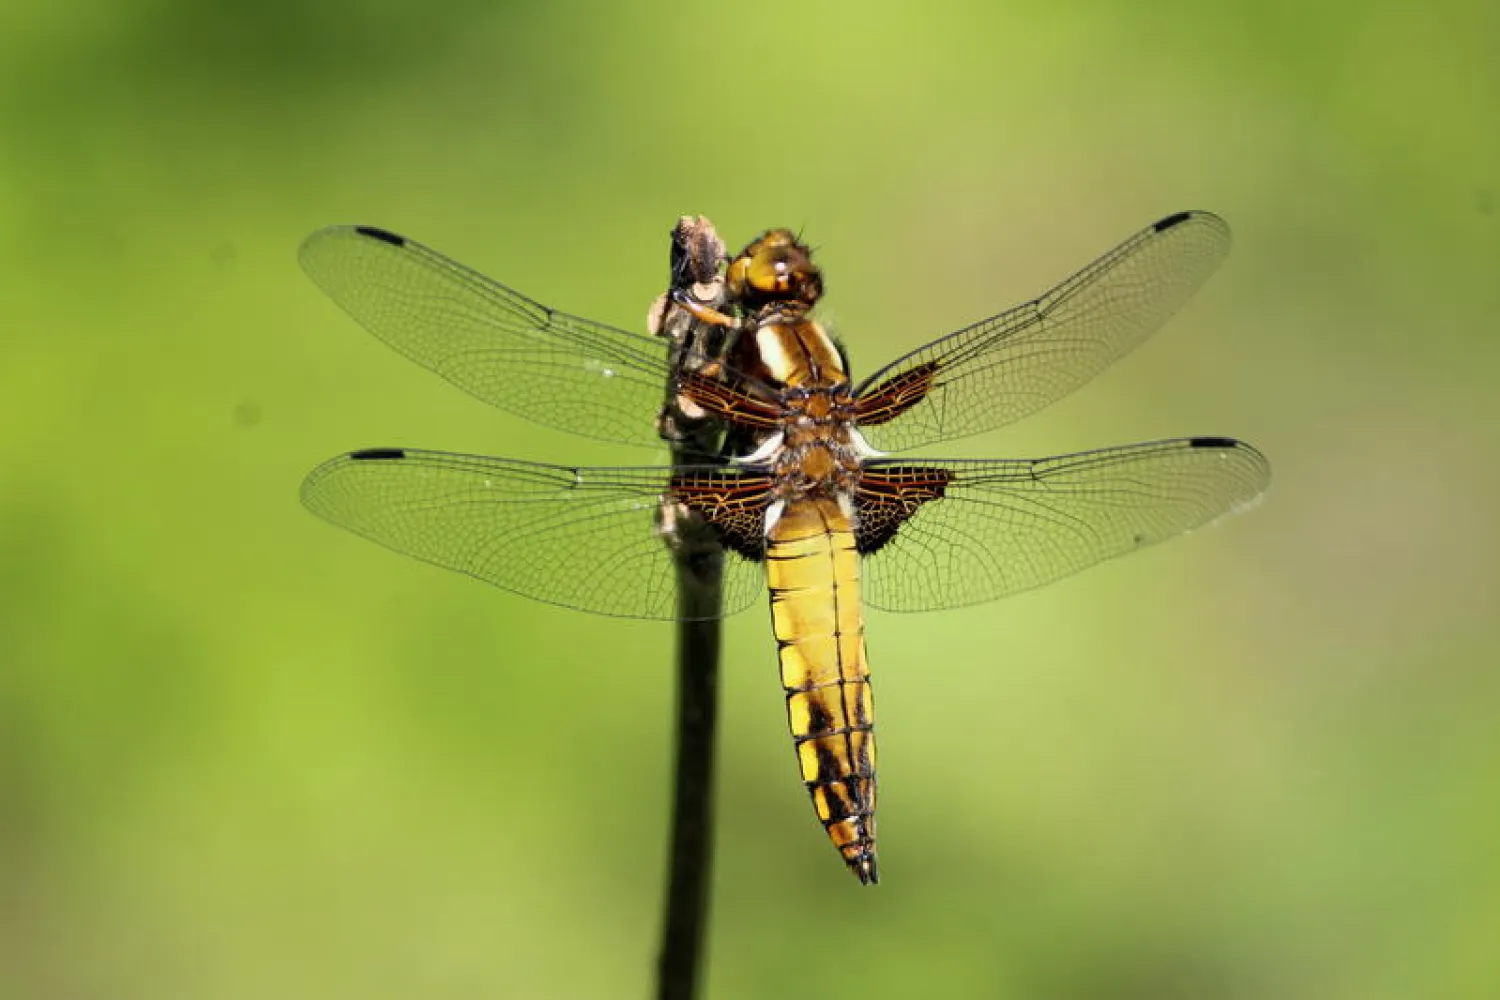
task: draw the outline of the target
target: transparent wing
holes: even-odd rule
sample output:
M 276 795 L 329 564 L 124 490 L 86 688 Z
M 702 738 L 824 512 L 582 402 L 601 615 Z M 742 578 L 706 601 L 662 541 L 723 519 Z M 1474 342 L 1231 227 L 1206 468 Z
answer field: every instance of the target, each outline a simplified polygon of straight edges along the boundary
M 898 451 L 986 431 L 1013 422 L 1065 396 L 1139 344 L 1178 310 L 1224 259 L 1231 244 L 1225 221 L 1207 212 L 1184 212 L 1160 220 L 1035 300 L 943 337 L 893 362 L 861 383 L 856 395 L 865 398 L 872 423 L 861 423 L 866 439 L 879 450 Z
M 869 605 L 896 612 L 960 607 L 1047 584 L 1101 561 L 1197 528 L 1249 506 L 1267 487 L 1271 471 L 1265 458 L 1248 444 L 1225 438 L 1189 438 L 1147 443 L 1035 460 L 873 462 L 866 468 L 872 487 L 885 486 L 886 502 L 902 490 L 936 498 L 915 503 L 889 541 L 869 556 L 863 569 Z
M 482 400 L 538 423 L 594 438 L 660 447 L 655 421 L 664 396 L 668 372 L 664 342 L 552 310 L 414 241 L 369 226 L 340 226 L 321 229 L 307 238 L 300 250 L 300 262 L 315 282 L 357 321 L 396 350 Z
M 504 589 L 548 603 L 612 616 L 663 619 L 676 618 L 676 570 L 655 523 L 659 500 L 671 490 L 672 470 L 663 467 L 575 468 L 417 450 L 379 449 L 351 453 L 332 459 L 309 474 L 300 491 L 304 504 L 320 517 L 399 552 L 479 578 Z M 729 552 L 724 559 L 723 614 L 731 614 L 749 605 L 764 589 L 761 567 Z M 678 470 L 677 475 L 719 477 L 731 474 L 719 466 Z

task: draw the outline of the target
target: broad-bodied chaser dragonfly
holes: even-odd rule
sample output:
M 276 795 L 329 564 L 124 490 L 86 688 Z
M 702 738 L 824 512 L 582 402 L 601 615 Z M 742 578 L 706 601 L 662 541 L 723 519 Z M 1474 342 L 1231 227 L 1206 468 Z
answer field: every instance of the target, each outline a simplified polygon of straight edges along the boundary
M 303 267 L 330 296 L 378 338 L 482 400 L 544 425 L 598 438 L 661 447 L 656 417 L 668 384 L 686 409 L 723 423 L 744 448 L 728 460 L 695 465 L 582 468 L 406 449 L 359 450 L 328 461 L 305 479 L 301 499 L 319 516 L 403 553 L 463 572 L 529 598 L 610 616 L 677 618 L 676 571 L 660 532 L 663 507 L 689 511 L 709 525 L 724 550 L 722 613 L 732 614 L 769 595 L 790 727 L 815 812 L 851 870 L 863 884 L 877 882 L 875 745 L 862 607 L 904 612 L 961 607 L 1046 584 L 1090 565 L 1195 528 L 1251 504 L 1269 484 L 1269 464 L 1252 446 L 1227 437 L 1179 438 L 1038 459 L 966 460 L 891 458 L 886 455 L 998 428 L 1060 399 L 1132 349 L 1174 313 L 1219 265 L 1231 245 L 1227 225 L 1209 212 L 1184 212 L 1161 219 L 1038 298 L 919 347 L 855 384 L 840 349 L 810 313 L 822 294 L 822 277 L 807 248 L 788 230 L 769 230 L 727 264 L 723 310 L 679 300 L 698 321 L 729 333 L 723 361 L 692 372 L 672 371 L 663 341 L 558 312 L 405 238 L 371 227 L 333 227 L 313 233 L 300 250 Z

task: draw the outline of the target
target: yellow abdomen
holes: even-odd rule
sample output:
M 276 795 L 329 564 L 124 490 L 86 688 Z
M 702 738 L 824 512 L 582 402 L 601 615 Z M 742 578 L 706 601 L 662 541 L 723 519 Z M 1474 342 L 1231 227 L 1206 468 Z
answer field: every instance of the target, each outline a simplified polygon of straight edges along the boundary
M 852 872 L 865 884 L 878 882 L 874 817 L 876 794 L 873 708 L 864 643 L 858 556 L 851 521 L 834 499 L 820 498 L 788 502 L 768 534 L 765 557 L 773 623 L 778 646 L 789 721 L 803 777 L 820 820 Z

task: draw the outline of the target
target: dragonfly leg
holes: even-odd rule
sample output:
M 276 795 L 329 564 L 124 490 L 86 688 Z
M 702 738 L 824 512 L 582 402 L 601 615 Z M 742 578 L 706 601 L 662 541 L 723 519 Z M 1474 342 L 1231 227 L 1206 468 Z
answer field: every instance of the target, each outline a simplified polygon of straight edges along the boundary
M 700 322 L 710 325 L 737 328 L 740 322 L 733 317 L 698 301 L 680 289 L 674 289 L 671 294 L 673 302 Z

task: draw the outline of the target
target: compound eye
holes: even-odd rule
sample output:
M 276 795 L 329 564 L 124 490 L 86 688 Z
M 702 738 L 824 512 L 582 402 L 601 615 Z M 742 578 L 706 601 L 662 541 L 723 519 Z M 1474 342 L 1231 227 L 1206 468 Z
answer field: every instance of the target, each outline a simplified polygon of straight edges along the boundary
M 743 299 L 796 300 L 810 304 L 816 301 L 821 292 L 821 279 L 817 268 L 789 231 L 772 230 L 762 236 L 731 263 L 726 276 L 731 293 Z
M 752 287 L 764 293 L 783 292 L 787 289 L 789 280 L 788 273 L 789 259 L 783 250 L 763 257 L 759 256 L 751 263 L 749 279 Z

